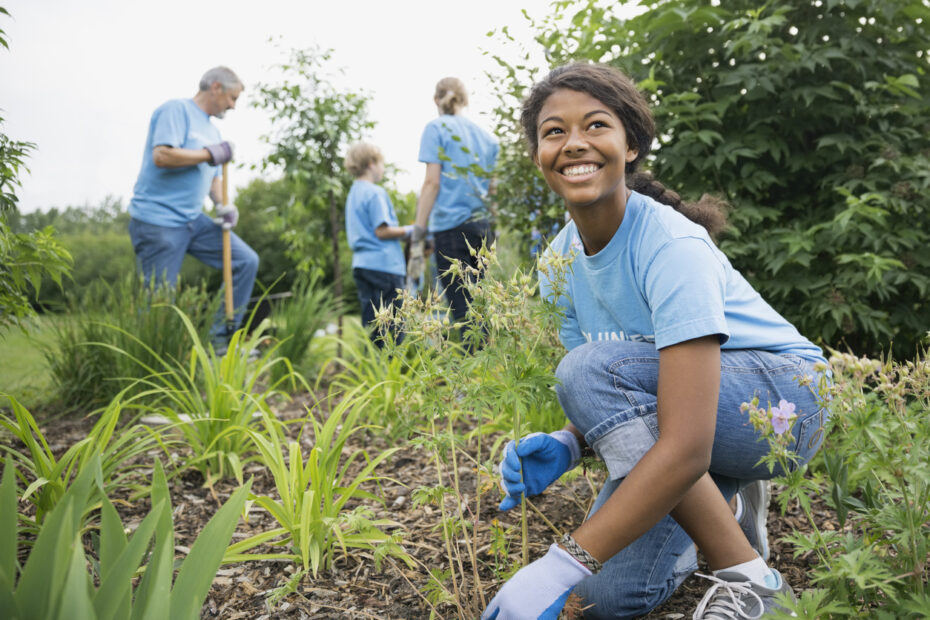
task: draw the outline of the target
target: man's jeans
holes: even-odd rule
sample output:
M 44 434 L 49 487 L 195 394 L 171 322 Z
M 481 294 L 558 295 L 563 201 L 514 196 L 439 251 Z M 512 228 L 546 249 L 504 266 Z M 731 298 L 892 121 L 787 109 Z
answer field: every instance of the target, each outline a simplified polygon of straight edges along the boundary
M 659 354 L 653 344 L 623 341 L 591 342 L 571 350 L 560 363 L 557 373 L 561 383 L 556 389 L 566 415 L 605 462 L 610 474 L 591 511 L 596 512 L 658 438 L 656 406 Z M 778 468 L 772 473 L 757 461 L 768 452 L 768 446 L 750 424 L 748 414 L 741 411 L 740 405 L 758 395 L 761 408 L 784 399 L 795 404 L 797 417 L 791 430 L 797 441 L 793 448 L 806 463 L 821 446 L 827 413 L 819 404 L 815 392 L 820 379 L 811 362 L 793 355 L 778 355 L 758 350 L 722 350 L 721 355 L 721 382 L 710 473 L 726 499 L 730 499 L 744 483 L 781 475 Z M 602 571 L 580 583 L 574 590 L 591 608 L 585 612 L 585 618 L 627 618 L 645 614 L 666 600 L 690 573 L 698 569 L 694 543 L 672 517 L 668 516 L 604 564 Z M 811 377 L 810 385 L 799 385 L 801 377 Z
M 137 265 L 148 282 L 176 284 L 185 254 L 189 253 L 210 267 L 222 269 L 222 228 L 206 215 L 200 214 L 197 218 L 183 226 L 175 227 L 158 226 L 131 218 L 129 225 L 130 238 L 137 258 Z M 234 326 L 238 329 L 251 296 L 259 262 L 258 255 L 235 234 L 230 233 L 233 283 L 233 300 L 235 311 Z M 225 307 L 221 304 L 210 332 L 214 345 L 225 344 L 231 334 L 226 332 Z

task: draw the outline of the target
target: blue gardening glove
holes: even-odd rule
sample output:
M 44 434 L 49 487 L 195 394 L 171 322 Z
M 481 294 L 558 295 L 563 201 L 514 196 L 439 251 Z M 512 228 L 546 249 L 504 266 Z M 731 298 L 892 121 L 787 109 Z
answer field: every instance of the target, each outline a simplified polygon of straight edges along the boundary
M 574 586 L 586 577 L 592 574 L 590 570 L 584 566 L 556 544 L 552 544 L 546 555 L 523 568 L 507 581 L 490 603 L 480 620 L 556 620 Z
M 239 216 L 238 209 L 233 205 L 224 205 L 216 204 L 214 210 L 214 214 L 213 221 L 225 230 L 229 230 L 237 224 Z
M 577 466 L 581 456 L 580 444 L 574 434 L 566 430 L 560 430 L 549 434 L 539 433 L 532 433 L 523 438 L 516 447 L 514 441 L 510 441 L 505 447 L 500 467 L 503 487 L 506 495 L 498 509 L 505 511 L 519 505 L 522 493 L 530 497 L 540 494 L 552 483 L 568 470 Z M 523 468 L 521 481 L 521 460 Z
M 209 145 L 205 147 L 210 156 L 210 164 L 215 166 L 224 164 L 232 160 L 233 156 L 234 148 L 232 143 L 228 141 L 224 141 L 217 144 Z

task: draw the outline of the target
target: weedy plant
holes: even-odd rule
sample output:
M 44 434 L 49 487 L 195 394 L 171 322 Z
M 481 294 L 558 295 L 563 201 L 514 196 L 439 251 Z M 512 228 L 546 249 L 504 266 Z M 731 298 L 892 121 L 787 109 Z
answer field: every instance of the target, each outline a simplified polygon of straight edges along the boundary
M 179 307 L 190 320 L 200 338 L 206 337 L 217 303 L 202 286 L 148 287 L 140 277 L 129 275 L 114 285 L 98 282 L 79 300 L 73 297 L 69 301 L 68 316 L 55 323 L 55 338 L 53 343 L 44 349 L 45 358 L 57 389 L 57 400 L 71 411 L 106 403 L 135 379 L 145 376 L 144 366 L 156 364 L 159 358 L 182 360 L 190 350 L 192 342 L 189 332 L 181 327 L 169 304 Z M 120 355 L 116 349 L 126 352 L 128 356 Z M 132 359 L 139 360 L 143 365 L 136 364 Z
M 359 424 L 359 417 L 367 402 L 367 394 L 356 390 L 343 395 L 323 423 L 318 422 L 310 410 L 304 422 L 309 421 L 314 431 L 309 453 L 304 457 L 302 437 L 287 441 L 283 424 L 267 412 L 263 412 L 264 432 L 250 429 L 249 434 L 260 455 L 259 460 L 272 475 L 278 496 L 256 495 L 252 499 L 278 522 L 279 527 L 231 545 L 226 551 L 225 562 L 260 559 L 285 559 L 300 563 L 304 571 L 310 571 L 314 575 L 331 567 L 337 550 L 347 555 L 349 549 L 360 549 L 372 552 L 377 568 L 384 557 L 394 556 L 410 564 L 409 558 L 400 545 L 399 535 L 385 533 L 382 528 L 401 527 L 399 523 L 386 519 L 374 519 L 373 511 L 367 506 L 348 507 L 362 499 L 384 504 L 382 499 L 362 488 L 363 484 L 380 480 L 374 469 L 396 452 L 396 448 L 381 452 L 372 458 L 363 450 L 352 452 L 346 459 L 343 454 L 348 439 L 367 427 Z M 257 554 L 247 552 L 265 544 L 286 549 L 282 552 Z M 358 460 L 365 461 L 360 470 L 352 475 L 350 471 Z
M 927 583 L 930 576 L 930 442 L 930 361 L 925 351 L 911 361 L 896 363 L 834 352 L 830 359 L 835 383 L 821 387 L 821 392 L 832 413 L 823 447 L 805 477 L 805 468 L 793 467 L 791 427 L 793 409 L 790 403 L 764 407 L 755 401 L 744 406 L 770 443 L 769 466 L 779 465 L 790 473 L 777 480 L 785 487 L 778 499 L 783 511 L 794 500 L 807 516 L 809 531 L 795 531 L 786 538 L 796 546 L 795 555 L 813 553 L 818 561 L 811 575 L 815 588 L 804 592 L 793 609 L 799 617 L 925 618 L 930 605 Z M 821 497 L 836 514 L 838 521 L 834 529 L 821 528 L 813 517 L 812 499 L 816 497 Z
M 479 558 L 476 532 L 490 527 L 480 519 L 482 496 L 495 487 L 492 466 L 502 443 L 530 431 L 553 431 L 566 423 L 556 400 L 554 370 L 563 352 L 556 335 L 562 312 L 555 304 L 539 299 L 534 275 L 520 270 L 504 275 L 493 247 L 474 249 L 480 268 L 455 264 L 452 272 L 461 277 L 471 298 L 470 310 L 463 321 L 452 323 L 434 291 L 421 299 L 406 295 L 396 319 L 407 334 L 405 343 L 420 357 L 397 401 L 402 416 L 418 420 L 422 433 L 414 442 L 430 451 L 436 473 L 436 486 L 416 490 L 413 500 L 438 506 L 448 561 L 444 567 L 431 569 L 424 596 L 431 605 L 452 604 L 459 618 L 479 617 L 487 602 L 479 573 L 485 558 Z M 568 263 L 558 258 L 542 266 L 557 283 Z M 465 494 L 461 471 L 475 471 L 475 496 Z M 524 501 L 523 524 L 524 558 L 528 557 Z M 498 574 L 504 570 L 498 556 L 489 559 Z M 378 315 L 378 321 L 389 321 L 388 315 Z M 467 441 L 470 451 L 462 450 Z
M 192 458 L 186 464 L 199 470 L 207 481 L 232 475 L 242 484 L 243 464 L 256 458 L 248 430 L 263 413 L 271 413 L 269 401 L 277 395 L 284 395 L 280 388 L 285 381 L 303 381 L 293 371 L 289 361 L 276 355 L 278 344 L 265 349 L 257 360 L 249 360 L 249 353 L 258 347 L 268 323 L 264 321 L 249 335 L 240 329 L 231 337 L 227 351 L 222 357 L 204 346 L 193 323 L 180 309 L 174 307 L 193 343 L 189 362 L 163 358 L 149 349 L 157 361 L 151 367 L 137 358 L 131 358 L 150 374 L 139 382 L 148 389 L 138 395 L 141 409 L 163 416 L 179 430 L 192 453 Z M 267 386 L 260 383 L 276 365 L 284 365 L 288 371 L 281 377 Z
M 278 355 L 288 359 L 296 370 L 305 376 L 308 372 L 307 359 L 311 343 L 318 330 L 325 328 L 331 318 L 337 316 L 341 311 L 341 300 L 336 297 L 330 287 L 323 285 L 317 271 L 308 274 L 304 272 L 297 278 L 293 287 L 292 297 L 276 304 L 272 312 L 272 322 L 276 329 L 276 335 L 280 342 Z M 275 365 L 272 371 L 272 381 L 282 378 L 288 372 L 284 365 Z
M 19 501 L 31 501 L 36 507 L 35 518 L 23 513 L 20 518 L 32 531 L 42 525 L 48 513 L 56 507 L 74 478 L 90 466 L 99 455 L 100 478 L 97 483 L 103 495 L 110 495 L 119 489 L 128 489 L 137 497 L 147 492 L 147 487 L 136 482 L 132 476 L 135 469 L 141 467 L 138 457 L 160 446 L 167 454 L 168 446 L 158 432 L 138 424 L 130 424 L 118 429 L 117 425 L 125 409 L 122 392 L 103 410 L 87 436 L 70 446 L 64 454 L 56 458 L 33 416 L 12 395 L 0 393 L 9 403 L 13 417 L 0 412 L 0 425 L 24 446 L 24 452 L 4 442 L 0 444 L 0 450 L 12 458 L 17 467 L 16 471 L 25 489 Z M 79 517 L 86 519 L 103 498 L 92 493 L 90 503 L 82 507 Z
M 417 420 L 400 414 L 397 405 L 397 400 L 410 376 L 415 373 L 420 359 L 430 353 L 424 350 L 415 355 L 411 354 L 410 348 L 402 344 L 379 349 L 371 340 L 365 330 L 358 323 L 347 323 L 337 348 L 342 354 L 330 357 L 321 368 L 316 381 L 317 388 L 327 379 L 331 389 L 347 392 L 360 391 L 366 393 L 369 402 L 366 413 L 369 422 L 379 424 L 390 437 L 405 436 Z
M 156 461 L 152 485 L 152 508 L 129 539 L 110 499 L 102 497 L 98 557 L 87 556 L 82 538 L 82 512 L 93 496 L 103 491 L 96 482 L 102 474 L 100 455 L 93 455 L 48 515 L 22 568 L 17 565 L 17 488 L 12 457 L 7 458 L 0 487 L 0 608 L 10 620 L 93 618 L 103 620 L 159 618 L 196 619 L 205 599 L 248 494 L 249 484 L 237 490 L 204 527 L 173 580 L 175 566 L 172 512 L 166 479 L 160 463 Z M 133 581 L 147 557 L 148 561 L 137 587 L 133 588 Z

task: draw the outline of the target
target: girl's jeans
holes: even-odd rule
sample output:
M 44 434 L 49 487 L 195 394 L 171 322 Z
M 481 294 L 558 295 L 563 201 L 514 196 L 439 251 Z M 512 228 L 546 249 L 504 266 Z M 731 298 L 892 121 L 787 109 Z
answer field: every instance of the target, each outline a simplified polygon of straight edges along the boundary
M 656 440 L 659 432 L 656 410 L 659 356 L 654 344 L 624 341 L 589 342 L 568 352 L 557 370 L 559 400 L 567 416 L 604 461 L 610 474 L 591 511 L 597 511 Z M 797 439 L 794 449 L 805 464 L 821 446 L 827 413 L 819 404 L 815 392 L 820 380 L 812 362 L 790 354 L 779 355 L 759 350 L 722 350 L 721 355 L 721 382 L 710 473 L 727 500 L 746 482 L 773 477 L 781 473 L 778 468 L 772 473 L 758 461 L 768 452 L 768 443 L 760 439 L 740 405 L 758 395 L 760 406 L 775 405 L 782 399 L 795 403 L 797 416 L 791 431 Z M 573 591 L 592 607 L 585 612 L 585 618 L 626 618 L 645 614 L 666 600 L 697 567 L 695 546 L 685 531 L 668 515 L 663 520 L 604 564 L 602 571 L 580 583 Z M 798 380 L 810 376 L 810 383 L 802 386 Z

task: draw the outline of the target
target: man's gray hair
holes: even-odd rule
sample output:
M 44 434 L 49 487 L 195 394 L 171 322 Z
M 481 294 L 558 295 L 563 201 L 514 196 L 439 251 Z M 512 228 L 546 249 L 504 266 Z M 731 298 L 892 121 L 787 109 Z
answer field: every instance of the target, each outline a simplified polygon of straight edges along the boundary
M 200 81 L 199 86 L 200 91 L 208 91 L 214 82 L 219 82 L 225 92 L 236 87 L 243 89 L 244 85 L 237 75 L 230 69 L 224 66 L 219 66 L 209 69 L 203 76 Z

